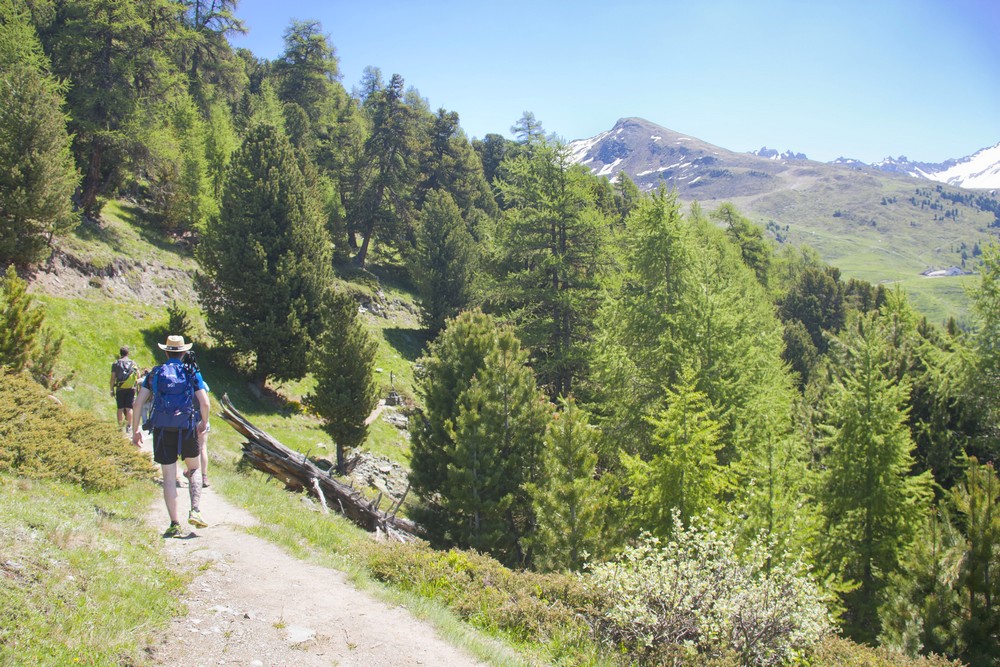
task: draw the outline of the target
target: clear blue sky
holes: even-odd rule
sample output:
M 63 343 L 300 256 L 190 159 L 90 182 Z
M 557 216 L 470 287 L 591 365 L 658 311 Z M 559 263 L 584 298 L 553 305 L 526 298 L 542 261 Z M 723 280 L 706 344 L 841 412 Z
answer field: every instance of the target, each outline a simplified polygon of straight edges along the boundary
M 237 13 L 249 27 L 249 34 L 231 42 L 269 60 L 284 51 L 282 35 L 292 19 L 318 19 L 338 54 L 344 87 L 356 87 L 366 66 L 378 66 L 386 79 L 397 72 L 436 109 L 454 110 L 470 139 L 493 132 L 506 136 L 525 110 L 533 112 L 546 131 L 571 142 L 610 129 L 618 118 L 636 116 L 734 151 L 749 151 L 763 146 L 806 153 L 812 159 L 828 161 L 842 155 L 872 162 L 893 155 L 931 163 L 961 157 L 1000 142 L 1000 0 L 620 0 L 511 1 L 477 0 L 240 0 Z

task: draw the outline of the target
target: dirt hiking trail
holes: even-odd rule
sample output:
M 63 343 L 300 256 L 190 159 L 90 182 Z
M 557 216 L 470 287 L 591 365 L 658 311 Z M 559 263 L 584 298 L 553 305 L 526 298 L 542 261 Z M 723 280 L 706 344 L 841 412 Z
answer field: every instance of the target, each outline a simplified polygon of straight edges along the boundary
M 212 488 L 202 490 L 201 512 L 210 527 L 198 530 L 185 523 L 190 500 L 186 486 L 178 489 L 178 512 L 184 524 L 185 538 L 164 539 L 164 548 L 170 566 L 196 574 L 182 601 L 188 606 L 188 614 L 173 621 L 160 642 L 149 649 L 156 664 L 189 667 L 224 665 L 303 667 L 339 665 L 363 667 L 484 665 L 440 638 L 433 627 L 414 618 L 406 609 L 389 605 L 353 587 L 342 572 L 298 560 L 271 543 L 244 532 L 257 521 L 250 514 L 226 501 Z M 159 491 L 146 517 L 150 529 L 162 533 L 170 523 Z

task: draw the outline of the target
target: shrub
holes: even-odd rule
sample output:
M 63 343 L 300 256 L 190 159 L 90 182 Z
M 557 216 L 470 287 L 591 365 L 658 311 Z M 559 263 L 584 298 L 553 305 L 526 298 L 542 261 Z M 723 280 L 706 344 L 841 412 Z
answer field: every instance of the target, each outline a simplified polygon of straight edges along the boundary
M 0 371 L 0 472 L 9 471 L 22 476 L 37 479 L 57 479 L 81 485 L 86 490 L 109 490 L 121 488 L 132 480 L 151 476 L 154 471 L 148 455 L 133 447 L 110 422 L 101 422 L 88 412 L 68 409 L 52 397 L 26 374 L 14 374 Z
M 950 661 L 940 656 L 920 657 L 914 658 L 908 657 L 901 653 L 884 648 L 874 648 L 829 635 L 817 645 L 811 664 L 821 667 L 959 667 L 963 664 L 958 661 Z
M 675 512 L 672 541 L 662 546 L 658 539 L 645 534 L 636 547 L 627 548 L 616 561 L 594 566 L 582 577 L 589 590 L 602 597 L 594 623 L 603 639 L 618 649 L 633 652 L 639 661 L 665 664 L 734 658 L 742 665 L 778 665 L 798 660 L 831 631 L 831 622 L 819 591 L 808 575 L 807 567 L 799 561 L 772 559 L 766 542 L 758 538 L 744 553 L 736 553 L 734 536 L 696 525 L 685 528 Z
M 368 554 L 367 565 L 373 577 L 443 603 L 464 619 L 483 629 L 500 632 L 519 641 L 572 644 L 578 641 L 582 645 L 589 641 L 590 629 L 577 612 L 590 607 L 590 600 L 578 578 L 562 574 L 543 574 L 511 570 L 489 556 L 464 550 L 435 551 L 424 543 L 400 544 L 376 545 Z

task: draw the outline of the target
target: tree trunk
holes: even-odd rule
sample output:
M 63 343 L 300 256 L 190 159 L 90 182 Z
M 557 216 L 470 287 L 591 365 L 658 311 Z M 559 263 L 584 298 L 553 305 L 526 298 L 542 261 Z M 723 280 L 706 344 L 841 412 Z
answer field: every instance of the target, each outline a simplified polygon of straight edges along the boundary
M 378 506 L 381 496 L 371 502 L 353 488 L 334 479 L 310 461 L 307 456 L 289 449 L 265 432 L 255 427 L 235 409 L 228 396 L 224 394 L 221 400 L 223 407 L 222 418 L 247 439 L 243 446 L 243 459 L 253 467 L 279 479 L 290 489 L 295 491 L 306 490 L 327 501 L 343 515 L 368 531 L 385 534 L 388 538 L 403 542 L 411 541 L 425 534 L 423 527 L 409 520 L 394 516 L 404 498 L 393 502 L 389 512 L 382 512 Z
M 86 176 L 83 183 L 80 205 L 85 214 L 90 215 L 96 212 L 96 206 L 100 185 L 100 175 L 103 149 L 96 140 L 92 142 L 92 150 Z

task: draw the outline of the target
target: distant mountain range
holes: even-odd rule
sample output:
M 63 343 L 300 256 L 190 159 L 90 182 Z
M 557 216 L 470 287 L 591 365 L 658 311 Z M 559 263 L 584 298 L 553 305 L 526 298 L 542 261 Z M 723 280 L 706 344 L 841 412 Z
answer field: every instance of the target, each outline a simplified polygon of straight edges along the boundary
M 740 211 L 767 229 L 779 243 L 810 244 L 827 261 L 840 267 L 845 274 L 875 283 L 901 282 L 925 313 L 962 316 L 966 297 L 953 278 L 930 278 L 920 274 L 951 267 L 973 270 L 980 245 L 1000 233 L 1000 144 L 967 157 L 936 164 L 912 162 L 902 157 L 870 165 L 843 157 L 828 163 L 810 160 L 801 153 L 764 148 L 753 152 L 734 152 L 638 118 L 624 118 L 611 129 L 592 138 L 569 143 L 570 159 L 597 174 L 613 178 L 622 170 L 642 189 L 648 191 L 661 186 L 676 192 L 682 202 L 697 202 L 708 212 L 723 202 L 732 202 Z
M 794 166 L 794 161 L 812 162 L 801 152 L 775 150 L 766 147 L 747 153 L 736 153 L 670 130 L 640 118 L 626 118 L 618 121 L 612 129 L 590 138 L 571 142 L 568 146 L 575 162 L 586 164 L 595 173 L 611 176 L 622 170 L 647 189 L 663 181 L 675 184 L 679 189 L 712 177 L 712 170 L 724 163 L 737 168 L 751 169 L 756 165 L 761 171 L 773 175 L 777 171 L 772 165 L 787 163 Z M 913 162 L 903 155 L 897 158 L 888 157 L 877 163 L 867 164 L 852 158 L 840 157 L 830 163 L 818 163 L 906 176 L 943 183 L 965 189 L 1000 190 L 1000 143 L 966 157 L 948 160 L 942 163 Z M 767 159 L 772 166 L 766 166 L 752 158 Z M 751 187 L 752 178 L 748 178 L 746 185 Z

